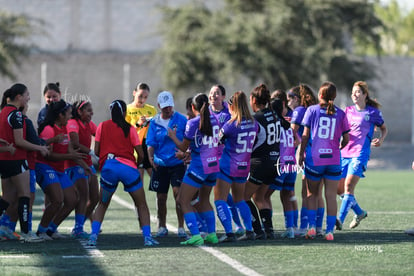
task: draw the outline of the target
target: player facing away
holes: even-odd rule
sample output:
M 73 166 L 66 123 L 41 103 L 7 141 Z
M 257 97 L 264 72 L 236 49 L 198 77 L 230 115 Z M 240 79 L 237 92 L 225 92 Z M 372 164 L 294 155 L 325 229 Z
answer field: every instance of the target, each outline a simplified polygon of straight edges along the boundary
M 142 162 L 143 155 L 141 143 L 135 130 L 125 119 L 126 111 L 126 105 L 124 101 L 120 100 L 115 100 L 110 104 L 111 120 L 103 121 L 98 127 L 95 139 L 95 152 L 99 159 L 99 168 L 101 171 L 100 183 L 101 185 L 100 200 L 93 214 L 92 230 L 87 245 L 90 246 L 96 246 L 97 239 L 102 225 L 103 219 L 112 197 L 116 190 L 119 182 L 122 182 L 124 186 L 124 191 L 128 192 L 133 200 L 137 210 L 139 223 L 144 237 L 144 246 L 151 246 L 159 244 L 151 235 L 150 220 L 150 216 L 140 175 L 137 169 L 137 163 L 134 154 L 134 149 L 138 154 L 138 163 Z M 117 140 L 117 144 L 112 142 Z
M 210 113 L 209 108 L 208 97 L 204 94 L 197 94 L 193 99 L 192 107 L 196 117 L 188 121 L 187 123 L 183 141 L 178 140 L 173 129 L 169 129 L 169 135 L 180 150 L 184 152 L 189 148 L 191 149 L 191 161 L 184 177 L 183 182 L 180 188 L 178 199 L 180 208 L 183 210 L 184 218 L 192 236 L 189 240 L 182 242 L 183 245 L 201 245 L 205 242 L 214 244 L 219 242 L 216 233 L 216 227 L 214 211 L 210 201 L 210 194 L 213 187 L 216 183 L 216 176 L 219 169 L 218 137 L 219 129 L 219 123 L 215 116 Z M 200 234 L 196 216 L 196 211 L 191 203 L 197 192 L 199 200 L 198 207 L 198 212 L 201 217 L 207 224 L 207 234 L 203 240 Z
M 299 155 L 299 165 L 306 164 L 305 173 L 307 180 L 309 193 L 308 200 L 308 211 L 309 229 L 306 235 L 307 238 L 312 239 L 316 237 L 316 212 L 318 200 L 318 195 L 322 179 L 325 185 L 325 196 L 327 208 L 326 230 L 325 239 L 330 241 L 334 239 L 333 234 L 336 218 L 337 209 L 336 192 L 341 175 L 340 154 L 340 148 L 342 148 L 349 142 L 349 128 L 345 113 L 333 104 L 336 97 L 336 88 L 334 84 L 330 82 L 324 82 L 320 88 L 318 94 L 319 104 L 308 107 L 303 118 L 304 130 L 302 137 L 302 143 Z M 305 158 L 305 148 L 306 150 L 306 161 Z

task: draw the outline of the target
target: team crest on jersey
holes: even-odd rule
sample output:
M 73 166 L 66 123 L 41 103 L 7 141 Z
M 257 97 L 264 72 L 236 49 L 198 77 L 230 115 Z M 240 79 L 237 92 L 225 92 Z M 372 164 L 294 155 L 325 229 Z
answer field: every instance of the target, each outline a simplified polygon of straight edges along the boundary
M 84 172 L 84 169 L 80 167 L 78 169 L 78 173 L 81 174 L 85 173 Z
M 369 121 L 370 119 L 370 115 L 368 114 L 367 113 L 364 117 L 365 122 L 366 121 Z
M 55 174 L 53 173 L 49 173 L 49 179 L 54 179 L 55 178 Z

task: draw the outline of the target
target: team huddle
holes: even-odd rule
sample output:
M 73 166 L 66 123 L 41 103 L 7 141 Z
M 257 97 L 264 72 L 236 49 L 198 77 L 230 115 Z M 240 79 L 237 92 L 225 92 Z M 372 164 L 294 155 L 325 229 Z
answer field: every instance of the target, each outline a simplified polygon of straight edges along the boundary
M 157 108 L 146 103 L 150 90 L 147 84 L 139 83 L 133 92 L 134 101 L 127 105 L 123 100 L 115 100 L 109 106 L 111 119 L 96 125 L 92 122 L 93 111 L 91 101 L 79 101 L 69 104 L 62 99 L 58 84 L 49 83 L 43 91 L 47 105 L 39 112 L 37 131 L 30 119 L 25 115 L 30 98 L 28 88 L 22 84 L 15 84 L 3 93 L 0 115 L 0 171 L 2 183 L 2 195 L 0 199 L 0 240 L 17 240 L 33 242 L 65 238 L 58 230 L 59 225 L 75 210 L 75 218 L 71 238 L 87 240 L 87 246 L 96 246 L 106 210 L 120 181 L 135 203 L 145 246 L 159 245 L 158 240 L 169 234 L 166 221 L 168 192 L 171 185 L 175 201 L 179 236 L 183 245 L 197 245 L 248 240 L 277 238 L 273 228 L 272 193 L 279 190 L 285 221 L 284 238 L 304 237 L 310 239 L 320 236 L 329 241 L 334 240 L 334 230 L 341 230 L 350 208 L 356 213 L 349 228 L 356 228 L 368 213 L 360 207 L 354 195 L 355 187 L 367 168 L 371 145 L 380 146 L 388 133 L 378 103 L 370 98 L 367 83 L 359 81 L 353 84 L 351 97 L 354 104 L 343 111 L 333 103 L 337 92 L 334 83 L 324 81 L 316 95 L 308 85 L 302 84 L 285 91 L 277 90 L 272 93 L 264 83 L 256 87 L 248 94 L 238 90 L 225 101 L 226 91 L 222 85 L 213 85 L 208 94 L 200 93 L 186 100 L 187 117 L 175 111 L 172 92 L 162 91 L 157 96 Z M 154 237 L 151 233 L 150 216 L 143 187 L 145 171 L 150 176 L 149 189 L 157 194 L 158 230 Z M 32 227 L 32 210 L 37 182 L 46 197 L 44 211 L 36 231 Z M 295 194 L 295 184 L 298 172 L 302 172 L 302 206 L 299 210 Z M 226 233 L 219 238 L 216 233 L 216 215 Z M 86 233 L 83 225 L 90 220 L 92 232 Z M 337 208 L 338 194 L 342 200 L 339 214 Z M 322 230 L 326 203 L 326 230 Z M 373 137 L 376 127 L 380 130 L 379 138 Z M 14 231 L 19 220 L 20 235 Z M 213 190 L 214 208 L 210 198 Z M 98 181 L 96 166 L 101 173 Z M 92 136 L 96 142 L 92 148 Z M 190 234 L 184 229 L 184 221 Z M 325 200 L 321 195 L 324 187 Z

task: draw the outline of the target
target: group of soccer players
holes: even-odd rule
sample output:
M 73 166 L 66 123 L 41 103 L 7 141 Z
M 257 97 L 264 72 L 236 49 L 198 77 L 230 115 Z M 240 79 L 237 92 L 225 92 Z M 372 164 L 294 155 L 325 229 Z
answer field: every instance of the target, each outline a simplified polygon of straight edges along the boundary
M 279 190 L 284 212 L 286 230 L 281 237 L 290 238 L 301 236 L 312 239 L 321 234 L 327 240 L 333 240 L 334 227 L 340 230 L 350 208 L 356 213 L 350 227 L 355 229 L 368 213 L 359 206 L 354 195 L 355 187 L 366 169 L 371 145 L 380 146 L 388 133 L 377 102 L 370 98 L 367 83 L 360 81 L 353 85 L 351 97 L 354 104 L 343 111 L 333 104 L 337 93 L 334 83 L 324 82 L 316 95 L 308 85 L 303 84 L 289 89 L 287 93 L 281 90 L 271 93 L 267 85 L 261 84 L 248 93 L 237 91 L 225 102 L 226 92 L 222 85 L 213 85 L 208 94 L 200 93 L 191 98 L 187 107 L 187 118 L 174 110 L 174 96 L 166 90 L 158 94 L 157 101 L 158 109 L 146 103 L 150 90 L 147 84 L 139 83 L 134 91 L 134 101 L 127 106 L 122 100 L 115 100 L 110 105 L 111 119 L 96 126 L 92 121 L 93 109 L 90 101 L 80 101 L 70 104 L 62 100 L 58 84 L 48 84 L 44 90 L 46 105 L 39 113 L 37 132 L 25 114 L 30 98 L 28 88 L 22 84 L 15 84 L 4 92 L 0 111 L 0 172 L 2 180 L 2 197 L 0 201 L 0 235 L 2 239 L 19 239 L 28 243 L 63 238 L 57 230 L 58 226 L 75 209 L 75 221 L 71 236 L 78 239 L 87 239 L 90 246 L 96 246 L 105 213 L 119 182 L 123 183 L 125 191 L 131 195 L 137 209 L 140 228 L 144 237 L 144 245 L 150 246 L 158 244 L 151 234 L 149 209 L 146 202 L 143 181 L 145 170 L 150 176 L 150 190 L 157 192 L 158 230 L 155 236 L 160 238 L 169 234 L 166 224 L 166 204 L 169 185 L 173 188 L 179 227 L 178 236 L 186 239 L 180 244 L 189 245 L 275 238 L 271 196 L 275 190 Z M 36 181 L 45 194 L 45 209 L 36 232 L 32 231 L 31 208 L 33 204 Z M 294 188 L 298 171 L 304 171 L 302 190 L 302 207 L 300 213 L 300 229 L 298 225 L 299 215 Z M 226 233 L 220 239 L 216 233 L 216 214 Z M 93 159 L 99 160 L 100 184 L 99 190 Z M 326 231 L 322 232 L 324 202 L 327 206 Z M 84 224 L 90 218 L 92 225 L 91 234 L 84 231 Z M 342 197 L 342 204 L 337 217 L 337 193 Z M 20 221 L 21 235 L 15 233 L 16 222 Z M 209 197 L 212 190 L 214 195 L 215 211 Z M 184 220 L 191 235 L 187 236 L 183 226 Z M 381 135 L 375 139 L 374 132 L 377 126 Z M 95 147 L 91 150 L 92 136 L 95 136 Z M 322 197 L 322 185 L 325 190 L 325 202 Z M 233 231 L 233 220 L 238 226 Z

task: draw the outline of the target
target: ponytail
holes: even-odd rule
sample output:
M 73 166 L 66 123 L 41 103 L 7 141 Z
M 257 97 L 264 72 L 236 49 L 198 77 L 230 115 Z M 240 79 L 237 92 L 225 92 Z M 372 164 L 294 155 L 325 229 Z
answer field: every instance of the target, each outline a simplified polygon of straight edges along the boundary
M 319 105 L 327 108 L 327 112 L 325 112 L 329 115 L 332 115 L 336 113 L 336 110 L 334 104 L 334 100 L 336 97 L 336 86 L 331 82 L 324 82 L 321 86 L 319 90 L 320 98 L 325 101 L 321 103 Z
M 126 138 L 129 136 L 130 129 L 131 125 L 125 120 L 126 109 L 126 105 L 124 101 L 120 100 L 115 100 L 109 105 L 111 113 L 111 117 L 113 122 L 122 129 Z
M 327 112 L 325 112 L 329 115 L 331 115 L 335 114 L 336 110 L 335 109 L 334 102 L 333 100 L 329 100 L 328 103 L 327 108 Z
M 212 123 L 211 125 L 208 97 L 204 94 L 200 93 L 195 96 L 194 95 L 193 101 L 192 103 L 195 109 L 195 110 L 199 111 L 200 115 L 199 130 L 200 130 L 202 134 L 209 136 L 213 136 Z
M 13 102 L 17 95 L 22 95 L 27 91 L 27 87 L 23 84 L 19 83 L 17 83 L 13 85 L 3 93 L 2 101 L 0 107 L 0 109 L 3 109 L 7 104 L 7 99 L 8 99 Z
M 2 109 L 7 105 L 7 101 L 8 97 L 10 99 L 11 92 L 10 88 L 6 90 L 3 94 L 2 100 L 1 104 L 0 109 Z

